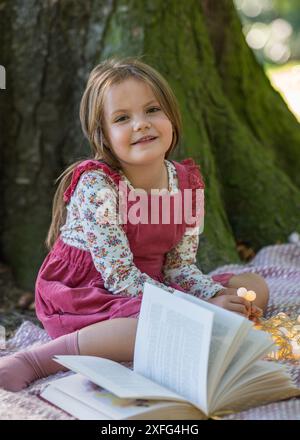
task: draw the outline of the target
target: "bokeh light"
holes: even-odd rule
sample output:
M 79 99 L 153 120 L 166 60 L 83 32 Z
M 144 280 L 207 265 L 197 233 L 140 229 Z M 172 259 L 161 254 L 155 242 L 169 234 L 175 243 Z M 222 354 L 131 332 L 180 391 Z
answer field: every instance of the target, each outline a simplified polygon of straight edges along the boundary
M 296 0 L 234 0 L 235 6 L 240 17 L 246 41 L 248 45 L 253 51 L 259 63 L 263 65 L 266 73 L 275 89 L 280 93 L 290 109 L 300 122 L 300 1 Z

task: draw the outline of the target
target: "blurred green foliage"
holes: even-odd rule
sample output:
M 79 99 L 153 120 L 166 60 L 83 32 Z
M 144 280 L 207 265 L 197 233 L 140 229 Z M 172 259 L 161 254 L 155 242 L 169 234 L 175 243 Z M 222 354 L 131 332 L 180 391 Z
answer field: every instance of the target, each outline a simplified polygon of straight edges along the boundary
M 257 58 L 260 63 L 283 64 L 289 61 L 300 59 L 300 0 L 233 0 L 243 25 L 243 30 L 248 44 L 253 50 Z

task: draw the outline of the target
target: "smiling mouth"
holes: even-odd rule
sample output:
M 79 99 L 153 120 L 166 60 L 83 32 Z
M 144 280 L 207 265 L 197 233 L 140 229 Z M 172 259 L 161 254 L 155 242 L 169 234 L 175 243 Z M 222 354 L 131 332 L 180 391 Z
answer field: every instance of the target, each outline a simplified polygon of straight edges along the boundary
M 133 145 L 140 144 L 145 144 L 153 141 L 157 139 L 157 137 L 153 137 L 153 138 L 148 139 L 135 142 L 134 144 L 133 142 Z

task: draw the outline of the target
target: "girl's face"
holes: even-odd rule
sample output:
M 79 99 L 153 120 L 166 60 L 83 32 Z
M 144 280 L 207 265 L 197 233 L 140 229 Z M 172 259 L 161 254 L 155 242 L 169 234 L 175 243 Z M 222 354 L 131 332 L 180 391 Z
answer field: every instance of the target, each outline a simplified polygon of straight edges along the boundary
M 167 152 L 171 145 L 173 128 L 171 122 L 163 111 L 151 88 L 147 83 L 133 78 L 129 78 L 118 84 L 111 86 L 106 93 L 104 101 L 104 115 L 106 134 L 111 147 L 121 164 L 128 165 L 146 165 L 158 160 L 164 161 L 166 151 Z M 150 136 L 156 139 L 146 142 L 135 143 L 144 136 Z

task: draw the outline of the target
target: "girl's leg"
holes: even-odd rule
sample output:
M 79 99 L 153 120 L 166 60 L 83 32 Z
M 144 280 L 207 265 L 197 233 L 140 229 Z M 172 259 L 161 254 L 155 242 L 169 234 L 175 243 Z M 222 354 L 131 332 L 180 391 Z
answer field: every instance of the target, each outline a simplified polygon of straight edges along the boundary
M 67 371 L 67 369 L 51 359 L 55 355 L 89 355 L 103 357 L 118 361 L 131 361 L 133 358 L 135 339 L 137 324 L 137 318 L 119 318 L 111 320 L 105 321 L 94 324 L 72 333 L 60 337 L 38 347 L 23 351 L 10 356 L 0 358 L 0 387 L 10 391 L 18 391 L 26 387 L 32 382 L 43 377 L 62 371 Z
M 255 273 L 244 273 L 239 275 L 235 275 L 231 277 L 226 287 L 235 288 L 244 287 L 248 290 L 254 290 L 256 293 L 256 298 L 254 304 L 259 307 L 260 307 L 264 312 L 267 306 L 269 298 L 269 289 L 267 284 L 263 277 Z
M 138 319 L 136 318 L 118 318 L 93 324 L 80 330 L 78 336 L 78 340 L 79 350 L 81 355 L 88 355 L 102 357 L 121 362 L 132 361 L 134 352 L 135 341 Z

